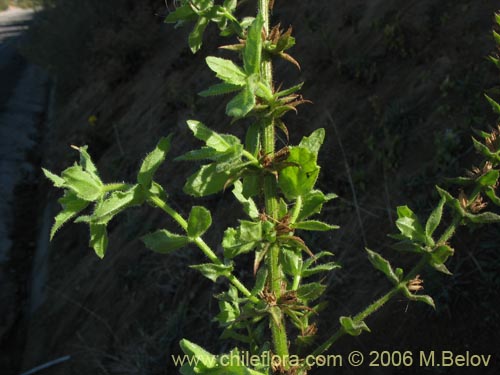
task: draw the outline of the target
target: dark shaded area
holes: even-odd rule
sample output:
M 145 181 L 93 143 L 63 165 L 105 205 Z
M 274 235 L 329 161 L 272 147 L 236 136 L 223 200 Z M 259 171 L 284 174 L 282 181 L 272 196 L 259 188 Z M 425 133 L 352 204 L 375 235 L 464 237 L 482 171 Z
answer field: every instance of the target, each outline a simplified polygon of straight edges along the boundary
M 471 128 L 486 129 L 496 121 L 481 93 L 499 84 L 497 73 L 485 57 L 495 49 L 491 32 L 497 1 L 455 1 L 355 1 L 276 1 L 275 17 L 285 25 L 292 24 L 298 44 L 291 52 L 302 64 L 302 73 L 286 62 L 276 64 L 277 80 L 292 84 L 305 79 L 304 95 L 315 103 L 286 118 L 293 144 L 319 126 L 327 128 L 327 141 L 321 153 L 322 174 L 319 183 L 322 190 L 339 194 L 341 198 L 328 206 L 323 219 L 343 226 L 337 233 L 306 238 L 314 249 L 330 249 L 344 266 L 327 280 L 329 305 L 319 323 L 320 336 L 326 337 L 336 328 L 339 315 L 353 315 L 389 288 L 389 283 L 369 265 L 363 249 L 366 244 L 408 270 L 415 260 L 387 249 L 391 241 L 385 235 L 394 232 L 395 207 L 406 203 L 424 218 L 438 199 L 433 186 L 470 168 L 476 159 L 470 142 Z M 141 158 L 152 148 L 159 136 L 175 131 L 176 136 L 172 154 L 176 156 L 195 146 L 184 121 L 194 117 L 222 131 L 240 132 L 239 125 L 229 125 L 223 115 L 226 100 L 204 99 L 194 95 L 213 81 L 202 61 L 207 54 L 216 54 L 216 31 L 210 27 L 203 52 L 193 57 L 186 46 L 187 29 L 176 30 L 159 22 L 166 11 L 162 1 L 124 2 L 55 2 L 56 8 L 48 12 L 32 30 L 30 42 L 24 46 L 25 54 L 58 74 L 60 89 L 56 121 L 49 133 L 50 144 L 44 151 L 42 164 L 58 173 L 75 159 L 69 144 L 88 144 L 105 181 L 133 180 Z M 167 257 L 148 252 L 137 238 L 155 227 L 176 228 L 158 212 L 144 206 L 126 213 L 110 225 L 110 248 L 104 261 L 99 261 L 87 247 L 88 235 L 83 226 L 67 225 L 51 244 L 50 275 L 46 285 L 47 299 L 31 319 L 23 363 L 24 370 L 70 353 L 73 359 L 48 370 L 46 374 L 175 374 L 169 355 L 179 353 L 178 342 L 184 336 L 215 352 L 226 352 L 234 343 L 218 340 L 221 330 L 210 320 L 219 311 L 212 296 L 225 288 L 223 284 L 212 285 L 186 266 L 204 261 L 195 249 L 181 251 Z M 457 253 L 448 266 L 454 275 L 447 278 L 427 270 L 422 274 L 427 292 L 437 300 L 437 311 L 398 298 L 366 322 L 373 332 L 356 338 L 344 338 L 331 350 L 338 354 L 360 349 L 367 357 L 370 350 L 409 351 L 449 350 L 494 355 L 489 368 L 353 368 L 349 367 L 316 369 L 316 374 L 492 374 L 498 372 L 499 290 L 499 228 L 493 225 L 479 230 L 461 229 L 452 243 Z M 195 202 L 181 193 L 183 182 L 195 166 L 170 162 L 158 173 L 176 209 L 187 213 Z M 196 201 L 212 210 L 217 223 L 206 238 L 216 248 L 223 230 L 241 216 L 229 193 Z M 252 280 L 250 260 L 241 266 L 242 279 Z M 44 182 L 38 187 L 53 199 L 58 193 Z M 361 220 L 357 217 L 349 180 L 356 191 Z M 90 116 L 97 118 L 94 125 L 89 124 Z M 335 130 L 326 112 L 335 120 Z

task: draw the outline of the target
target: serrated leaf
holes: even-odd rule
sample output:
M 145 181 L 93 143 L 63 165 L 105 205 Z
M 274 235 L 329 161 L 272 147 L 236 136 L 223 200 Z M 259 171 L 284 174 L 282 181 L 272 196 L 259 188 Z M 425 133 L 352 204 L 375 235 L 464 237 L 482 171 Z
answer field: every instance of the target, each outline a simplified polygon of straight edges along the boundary
M 301 147 L 307 149 L 311 152 L 317 156 L 320 148 L 322 145 L 324 141 L 325 135 L 325 129 L 323 128 L 319 128 L 312 132 L 310 136 L 306 137 L 303 137 L 299 145 L 299 147 Z
M 301 221 L 313 215 L 321 212 L 324 203 L 326 203 L 331 200 L 337 198 L 337 195 L 331 194 L 326 195 L 318 190 L 313 190 L 308 193 L 302 197 L 302 208 L 297 218 L 298 221 Z
M 443 209 L 446 199 L 442 197 L 436 208 L 432 212 L 429 217 L 426 223 L 425 231 L 427 242 L 430 246 L 434 246 L 434 242 L 432 238 L 432 235 L 439 225 L 441 221 Z
M 176 8 L 173 12 L 170 12 L 163 22 L 168 23 L 176 23 L 180 21 L 184 21 L 194 19 L 196 19 L 196 14 L 188 4 L 187 4 Z
M 65 180 L 62 178 L 46 169 L 42 168 L 42 170 L 47 179 L 48 179 L 53 183 L 54 187 L 58 187 L 59 188 L 64 187 Z
M 483 212 L 485 213 L 478 214 L 474 214 L 466 213 L 465 215 L 467 219 L 471 222 L 480 224 L 484 224 L 495 223 L 500 222 L 500 215 L 496 214 L 492 212 Z
M 212 56 L 206 57 L 206 62 L 210 69 L 215 72 L 217 77 L 225 82 L 233 85 L 242 86 L 246 85 L 246 80 L 247 76 L 243 69 L 236 65 L 233 61 L 225 59 Z
M 139 187 L 139 185 L 135 185 L 126 191 L 116 191 L 110 194 L 109 197 L 98 203 L 94 212 L 91 217 L 91 221 L 96 224 L 107 224 L 113 217 L 129 207 L 142 204 L 144 202 L 145 198 L 143 191 Z
M 288 200 L 293 200 L 298 196 L 303 196 L 309 193 L 313 188 L 319 175 L 320 169 L 316 162 L 317 159 L 316 154 L 303 147 L 291 147 L 289 155 L 286 162 L 294 164 L 283 169 L 279 172 L 278 184 Z
M 301 273 L 301 276 L 305 278 L 319 273 L 327 272 L 331 271 L 335 269 L 341 268 L 340 264 L 336 262 L 330 262 L 322 264 L 321 264 L 311 268 L 303 269 Z
M 190 238 L 194 239 L 204 234 L 212 224 L 212 218 L 209 210 L 203 207 L 199 206 L 194 206 L 191 210 L 188 220 L 187 234 Z
M 368 252 L 368 257 L 373 266 L 387 276 L 389 280 L 395 284 L 398 284 L 400 280 L 394 271 L 390 263 L 384 258 L 379 254 L 367 248 L 366 247 L 367 254 Z
M 188 126 L 193 133 L 196 138 L 205 142 L 207 146 L 212 148 L 219 152 L 226 152 L 232 147 L 241 143 L 238 138 L 231 135 L 223 135 L 216 132 L 206 126 L 202 123 L 198 121 L 192 120 L 187 121 Z
M 246 198 L 243 194 L 243 185 L 240 181 L 236 181 L 232 192 L 236 199 L 242 204 L 244 212 L 252 219 L 257 219 L 259 216 L 259 212 L 257 206 L 252 198 Z
M 243 118 L 255 107 L 256 101 L 254 93 L 249 85 L 246 85 L 226 106 L 226 114 L 231 117 L 237 118 Z
M 300 276 L 303 263 L 301 253 L 298 253 L 292 250 L 287 249 L 283 249 L 280 251 L 281 261 L 284 273 L 291 276 Z
M 429 264 L 438 271 L 446 274 L 451 275 L 451 273 L 444 264 L 450 256 L 454 255 L 454 250 L 447 245 L 441 245 L 432 251 L 429 261 Z
M 78 197 L 89 202 L 98 200 L 103 194 L 103 183 L 95 175 L 83 170 L 82 166 L 75 165 L 63 171 L 61 177 L 65 180 L 64 187 L 66 187 L 73 191 Z
M 424 230 L 422 227 L 418 218 L 412 210 L 407 206 L 399 206 L 397 209 L 398 218 L 396 221 L 396 225 L 400 231 L 402 235 L 410 239 L 426 243 L 426 238 Z
M 205 17 L 199 17 L 192 31 L 189 35 L 188 39 L 188 43 L 192 52 L 192 53 L 196 53 L 202 46 L 202 42 L 203 34 L 209 22 L 209 19 Z
M 202 373 L 202 369 L 209 369 L 215 367 L 217 364 L 217 357 L 204 349 L 198 345 L 189 341 L 183 338 L 180 342 L 180 346 L 183 352 L 190 358 L 196 358 L 196 361 L 191 362 L 196 362 L 196 366 L 193 367 L 197 370 L 196 373 Z
M 435 309 L 435 304 L 433 298 L 427 295 L 422 295 L 414 294 L 409 290 L 407 286 L 404 286 L 402 289 L 403 294 L 410 300 L 413 301 L 421 302 L 425 303 L 429 305 Z
M 167 153 L 170 151 L 171 145 L 172 133 L 169 136 L 161 138 L 154 150 L 147 155 L 142 163 L 139 171 L 137 176 L 137 180 L 140 185 L 146 189 L 149 190 L 151 186 L 154 175 L 161 164 L 165 161 Z
M 262 29 L 264 24 L 263 15 L 259 13 L 248 30 L 247 35 L 245 46 L 243 53 L 244 69 L 247 75 L 258 74 L 260 71 L 262 48 Z
M 104 258 L 108 244 L 108 238 L 107 234 L 106 225 L 90 223 L 89 227 L 90 229 L 90 239 L 89 246 L 92 247 L 99 258 Z
M 170 232 L 166 230 L 158 230 L 158 231 L 144 235 L 141 239 L 144 243 L 146 247 L 155 252 L 163 254 L 167 254 L 173 251 L 183 247 L 187 245 L 189 241 L 188 237 L 175 234 Z
M 198 171 L 189 177 L 184 187 L 183 191 L 187 194 L 197 197 L 206 196 L 217 193 L 223 190 L 231 175 L 231 171 L 217 172 L 215 163 L 202 166 Z
M 233 265 L 220 265 L 212 263 L 206 263 L 208 264 L 191 265 L 190 268 L 195 269 L 199 271 L 206 277 L 215 283 L 218 277 L 226 277 L 230 276 L 233 269 Z
M 496 185 L 500 176 L 500 174 L 498 170 L 491 170 L 486 173 L 478 178 L 477 181 L 481 186 L 486 187 L 492 187 Z
M 331 225 L 320 221 L 314 220 L 310 220 L 308 221 L 303 221 L 295 223 L 292 227 L 295 229 L 305 230 L 310 231 L 327 231 L 337 229 L 340 227 L 336 225 Z
M 57 201 L 63 206 L 63 210 L 56 215 L 54 224 L 51 229 L 50 236 L 50 240 L 52 240 L 57 231 L 68 221 L 74 217 L 88 206 L 89 202 L 84 200 L 77 197 L 76 194 L 70 191 L 66 191 L 64 196 Z
M 312 301 L 320 297 L 323 293 L 326 288 L 326 286 L 316 282 L 312 283 L 310 283 L 301 285 L 297 290 L 297 298 L 302 301 Z
M 221 83 L 213 85 L 212 86 L 205 90 L 200 92 L 198 95 L 203 96 L 201 97 L 215 96 L 227 94 L 235 92 L 240 90 L 242 86 L 238 85 L 235 85 L 227 83 Z
M 98 171 L 90 156 L 88 152 L 87 153 L 88 146 L 81 146 L 83 147 L 78 147 L 78 150 L 80 154 L 80 164 L 84 170 L 88 172 L 97 176 Z
M 358 336 L 364 331 L 371 332 L 370 330 L 364 321 L 357 321 L 352 319 L 351 317 L 341 316 L 339 319 L 341 325 L 347 334 L 348 334 L 352 336 Z

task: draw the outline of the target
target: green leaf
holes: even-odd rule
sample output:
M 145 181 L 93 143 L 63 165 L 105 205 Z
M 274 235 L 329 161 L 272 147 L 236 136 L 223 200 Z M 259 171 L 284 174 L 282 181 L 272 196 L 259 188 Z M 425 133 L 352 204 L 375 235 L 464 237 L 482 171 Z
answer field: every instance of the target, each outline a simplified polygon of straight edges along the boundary
M 215 96 L 227 94 L 235 92 L 241 90 L 241 85 L 235 85 L 227 83 L 220 83 L 218 84 L 212 85 L 212 86 L 205 90 L 200 92 L 198 95 L 203 96 L 201 97 Z
M 243 69 L 237 66 L 233 61 L 225 59 L 212 56 L 206 57 L 206 62 L 210 69 L 215 72 L 217 77 L 225 82 L 233 85 L 242 86 L 246 85 L 246 80 L 247 76 Z
M 255 107 L 256 101 L 254 93 L 249 85 L 246 85 L 241 92 L 234 97 L 226 106 L 226 114 L 231 117 L 238 118 L 243 118 Z
M 243 185 L 240 181 L 236 181 L 232 192 L 236 199 L 242 204 L 244 212 L 252 219 L 257 219 L 259 216 L 259 212 L 257 206 L 252 198 L 246 198 L 243 194 Z
M 275 98 L 279 98 L 282 97 L 287 96 L 294 93 L 298 91 L 303 87 L 304 83 L 303 82 L 299 84 L 289 88 L 285 90 L 279 91 L 274 94 Z
M 384 258 L 379 254 L 367 248 L 366 247 L 367 254 L 368 252 L 368 257 L 373 266 L 380 271 L 386 275 L 389 279 L 389 280 L 395 284 L 399 284 L 399 278 L 394 271 L 390 263 Z
M 293 224 L 293 228 L 296 229 L 311 231 L 327 231 L 336 229 L 340 228 L 338 227 L 340 226 L 332 225 L 319 221 L 314 220 L 310 220 L 308 221 L 304 221 Z
M 114 191 L 109 197 L 98 203 L 94 212 L 91 217 L 91 221 L 95 224 L 106 224 L 116 215 L 125 209 L 132 206 L 144 203 L 145 197 L 143 192 L 140 188 L 138 184 L 125 191 Z
M 167 17 L 165 18 L 164 22 L 167 23 L 176 23 L 180 21 L 186 21 L 194 19 L 196 19 L 196 14 L 192 9 L 190 5 L 186 4 L 176 8 L 175 11 L 169 13 Z
M 238 255 L 252 251 L 255 248 L 260 245 L 263 240 L 268 239 L 269 234 L 273 231 L 274 227 L 272 223 L 259 221 L 255 222 L 251 221 L 241 220 L 239 228 L 229 228 L 225 231 L 222 245 L 224 249 L 224 256 L 229 259 L 231 259 Z
M 429 261 L 429 264 L 438 271 L 446 274 L 451 275 L 451 273 L 444 264 L 450 256 L 454 255 L 454 250 L 447 245 L 440 245 L 432 251 Z
M 96 167 L 87 151 L 88 147 L 89 146 L 81 146 L 83 147 L 78 147 L 78 150 L 80 154 L 80 164 L 84 170 L 88 172 L 97 176 L 98 171 Z
M 192 52 L 192 53 L 196 53 L 200 49 L 202 45 L 203 34 L 209 22 L 209 19 L 205 17 L 199 17 L 192 31 L 189 35 L 188 39 L 188 43 Z
M 75 165 L 63 171 L 61 176 L 65 181 L 64 186 L 70 189 L 80 198 L 89 202 L 98 200 L 104 194 L 102 182 L 95 175 L 83 170 L 82 166 Z
M 285 274 L 292 276 L 300 276 L 303 263 L 301 253 L 291 250 L 283 248 L 280 252 L 281 260 L 282 267 Z
M 232 264 L 228 265 L 224 265 L 220 264 L 220 265 L 212 263 L 205 264 L 193 265 L 189 268 L 195 269 L 199 271 L 206 277 L 215 283 L 218 277 L 229 277 L 234 268 Z
M 230 135 L 222 135 L 205 126 L 204 124 L 198 121 L 192 120 L 188 120 L 187 123 L 194 136 L 198 139 L 205 142 L 207 146 L 212 148 L 219 152 L 226 152 L 235 146 L 241 144 L 238 138 L 234 136 Z
M 352 317 L 341 316 L 339 319 L 341 325 L 346 333 L 352 336 L 358 336 L 364 331 L 371 332 L 370 330 L 364 321 L 357 321 L 351 318 Z
M 45 176 L 53 183 L 54 187 L 58 187 L 59 188 L 64 187 L 65 181 L 64 179 L 53 173 L 43 168 L 42 169 L 42 170 Z
M 335 269 L 341 268 L 340 264 L 336 262 L 330 262 L 322 264 L 321 264 L 311 268 L 307 268 L 303 267 L 301 274 L 302 277 L 305 278 L 319 273 L 328 272 Z
M 212 220 L 211 216 L 210 211 L 203 207 L 199 206 L 194 206 L 191 210 L 188 220 L 187 234 L 192 240 L 204 234 L 212 224 Z
M 324 141 L 325 135 L 325 130 L 324 128 L 320 128 L 313 131 L 309 137 L 303 137 L 299 145 L 299 147 L 305 148 L 316 155 L 317 156 L 320 148 Z
M 432 212 L 429 217 L 426 223 L 425 231 L 427 242 L 430 246 L 434 246 L 434 242 L 432 238 L 432 235 L 439 225 L 441 221 L 443 209 L 446 199 L 442 197 L 436 208 Z
M 191 359 L 196 358 L 196 366 L 192 366 L 194 367 L 196 373 L 203 373 L 203 369 L 209 369 L 213 368 L 217 366 L 217 357 L 204 349 L 198 345 L 191 342 L 183 338 L 180 342 L 180 346 L 184 353 Z
M 500 104 L 499 104 L 494 100 L 486 94 L 484 94 L 485 97 L 491 106 L 494 112 L 498 114 L 500 114 Z M 500 37 L 495 31 L 494 33 L 495 35 Z
M 237 5 L 237 0 L 224 0 L 223 7 L 227 9 L 228 11 L 232 12 L 236 9 Z
M 485 213 L 478 214 L 474 214 L 466 213 L 466 218 L 471 222 L 480 224 L 484 224 L 495 223 L 500 222 L 500 215 L 496 214 L 492 212 L 483 212 Z
M 167 254 L 173 251 L 183 247 L 187 245 L 189 241 L 188 237 L 175 234 L 170 232 L 166 230 L 159 230 L 157 231 L 146 235 L 141 238 L 144 243 L 146 247 L 155 252 L 163 254 Z
M 466 215 L 465 211 L 462 207 L 458 199 L 454 198 L 450 193 L 443 189 L 438 186 L 436 186 L 436 188 L 441 197 L 445 198 L 446 199 L 446 203 L 456 211 L 462 217 Z
M 171 144 L 172 134 L 167 137 L 162 137 L 158 143 L 155 149 L 146 156 L 140 168 L 137 178 L 138 183 L 143 187 L 148 190 L 151 186 L 154 175 L 157 170 L 160 166 L 165 160 L 167 154 L 171 148 Z
M 485 191 L 485 192 L 488 197 L 489 197 L 493 204 L 500 206 L 500 197 L 497 196 L 495 191 L 496 190 L 491 187 Z
M 89 227 L 90 229 L 90 241 L 89 246 L 92 247 L 99 258 L 104 258 L 108 244 L 108 238 L 107 234 L 106 225 L 96 224 L 90 223 Z
M 417 217 L 411 209 L 407 206 L 400 206 L 397 208 L 398 218 L 396 224 L 402 235 L 410 239 L 426 243 L 426 238 L 425 233 Z
M 302 204 L 302 208 L 298 216 L 297 220 L 301 221 L 313 215 L 321 212 L 324 203 L 326 203 L 331 200 L 337 198 L 337 195 L 331 194 L 326 195 L 318 190 L 313 190 L 308 193 L 302 197 L 303 202 Z
M 312 283 L 310 283 L 301 285 L 297 290 L 297 298 L 302 301 L 312 301 L 320 297 L 323 293 L 326 288 L 326 286 L 316 282 Z
M 496 185 L 500 176 L 500 174 L 498 170 L 491 170 L 483 175 L 477 179 L 477 181 L 481 186 L 486 187 L 492 187 Z
M 489 148 L 485 145 L 478 141 L 474 138 L 472 138 L 474 146 L 478 152 L 482 154 L 487 158 L 492 161 L 496 163 L 500 162 L 500 153 L 498 152 L 495 153 L 491 152 Z
M 407 286 L 404 286 L 402 289 L 403 294 L 410 300 L 413 301 L 421 302 L 425 303 L 429 305 L 435 309 L 435 304 L 433 298 L 427 295 L 422 295 L 414 294 L 409 290 Z
M 320 169 L 316 162 L 316 154 L 303 147 L 291 147 L 289 156 L 286 162 L 294 164 L 283 169 L 279 172 L 279 178 L 278 183 L 280 188 L 283 192 L 288 200 L 293 200 L 298 196 L 303 196 L 309 193 L 313 188 L 319 175 Z
M 243 53 L 244 69 L 247 75 L 256 74 L 260 73 L 261 58 L 262 50 L 262 31 L 264 23 L 263 19 L 262 14 L 259 13 L 248 30 L 247 35 L 245 46 Z
M 202 166 L 198 171 L 189 177 L 183 189 L 185 193 L 197 197 L 207 196 L 222 191 L 231 176 L 231 171 L 216 172 L 217 165 L 213 163 L 211 164 Z
M 63 206 L 63 210 L 56 215 L 54 224 L 51 229 L 50 235 L 50 239 L 52 240 L 57 231 L 68 221 L 74 217 L 89 205 L 89 202 L 84 200 L 77 197 L 76 194 L 70 191 L 66 191 L 64 196 L 57 201 Z

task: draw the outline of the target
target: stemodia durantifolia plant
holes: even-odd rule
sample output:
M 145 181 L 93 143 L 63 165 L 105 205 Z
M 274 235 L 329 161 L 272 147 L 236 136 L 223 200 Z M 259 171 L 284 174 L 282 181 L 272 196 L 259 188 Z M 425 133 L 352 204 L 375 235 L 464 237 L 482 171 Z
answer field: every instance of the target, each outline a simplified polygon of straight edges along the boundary
M 386 275 L 392 285 L 389 291 L 355 316 L 340 316 L 337 331 L 324 342 L 318 342 L 316 321 L 323 304 L 317 302 L 326 288 L 319 280 L 340 266 L 332 258 L 332 252 L 311 250 L 301 236 L 304 231 L 328 231 L 336 229 L 335 225 L 314 219 L 324 205 L 336 197 L 314 188 L 321 169 L 316 160 L 325 136 L 325 129 L 318 129 L 301 140 L 299 144 L 276 149 L 277 132 L 288 138 L 288 130 L 283 117 L 307 101 L 300 95 L 301 83 L 284 88 L 274 85 L 272 64 L 275 59 L 283 59 L 299 67 L 299 63 L 287 52 L 295 43 L 291 27 L 285 30 L 278 25 L 270 26 L 270 15 L 274 1 L 259 0 L 256 17 L 237 17 L 240 1 L 181 0 L 178 7 L 168 15 L 165 22 L 178 26 L 195 22 L 188 41 L 193 54 L 201 48 L 204 31 L 208 24 L 216 23 L 222 37 L 230 37 L 233 41 L 220 47 L 234 52 L 234 60 L 209 55 L 205 61 L 219 82 L 201 92 L 200 96 L 228 96 L 226 113 L 234 127 L 245 126 L 246 136 L 242 139 L 230 134 L 220 134 L 197 120 L 189 120 L 186 124 L 203 146 L 176 158 L 200 163 L 199 169 L 185 182 L 184 192 L 196 198 L 231 191 L 247 216 L 220 234 L 224 254 L 217 254 L 202 237 L 212 224 L 212 216 L 209 210 L 201 206 L 192 207 L 187 219 L 173 208 L 163 187 L 154 180 L 155 172 L 165 160 L 170 148 L 172 135 L 160 139 L 157 146 L 143 161 L 135 183 L 104 183 L 85 147 L 77 147 L 81 160 L 62 172 L 60 177 L 44 169 L 45 175 L 58 187 L 64 189 L 64 195 L 59 201 L 63 209 L 56 217 L 51 236 L 68 220 L 88 224 L 90 231 L 90 245 L 99 257 L 104 257 L 108 242 L 106 225 L 118 214 L 130 207 L 147 204 L 162 210 L 178 224 L 178 228 L 160 229 L 141 238 L 152 251 L 167 254 L 190 244 L 199 248 L 207 258 L 206 263 L 190 266 L 214 282 L 221 278 L 227 279 L 228 291 L 217 295 L 220 311 L 216 318 L 223 330 L 222 337 L 241 342 L 239 347 L 260 359 L 244 364 L 236 348 L 229 353 L 230 361 L 224 361 L 188 340 L 181 340 L 182 351 L 198 360 L 182 365 L 182 374 L 306 374 L 315 363 L 307 360 L 328 350 L 340 337 L 370 331 L 364 320 L 397 294 L 434 306 L 433 298 L 422 293 L 421 269 L 429 266 L 446 274 L 450 273 L 445 264 L 454 251 L 450 241 L 458 226 L 498 222 L 500 216 L 486 210 L 486 198 L 494 205 L 500 205 L 497 193 L 500 157 L 500 128 L 479 134 L 481 141 L 474 139 L 474 145 L 483 158 L 482 162 L 465 176 L 452 180 L 462 186 L 456 196 L 437 186 L 441 200 L 424 222 L 407 206 L 398 207 L 394 248 L 420 255 L 420 260 L 409 272 L 394 267 L 377 252 L 366 249 L 369 260 L 375 268 Z M 253 254 L 253 287 L 248 287 L 237 277 L 234 264 L 242 254 Z M 447 224 L 442 219 L 445 208 L 451 217 Z M 488 97 L 495 110 L 500 114 L 500 105 Z M 493 62 L 500 67 L 497 57 L 492 57 Z

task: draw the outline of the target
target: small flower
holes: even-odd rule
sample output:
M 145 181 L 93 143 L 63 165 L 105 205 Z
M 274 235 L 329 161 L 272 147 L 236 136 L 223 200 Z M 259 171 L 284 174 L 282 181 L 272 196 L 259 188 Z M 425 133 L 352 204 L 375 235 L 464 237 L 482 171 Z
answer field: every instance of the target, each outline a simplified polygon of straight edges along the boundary
M 490 161 L 486 161 L 483 166 L 484 167 L 479 168 L 473 166 L 471 170 L 466 172 L 469 177 L 476 179 L 484 175 L 493 169 L 493 165 Z
M 497 129 L 494 129 L 486 139 L 485 138 L 485 143 L 488 148 L 491 152 L 497 152 L 500 148 L 500 125 L 497 125 Z
M 482 196 L 478 195 L 474 201 L 470 204 L 469 209 L 471 212 L 475 214 L 479 212 L 487 206 L 487 202 L 483 202 L 483 200 Z

